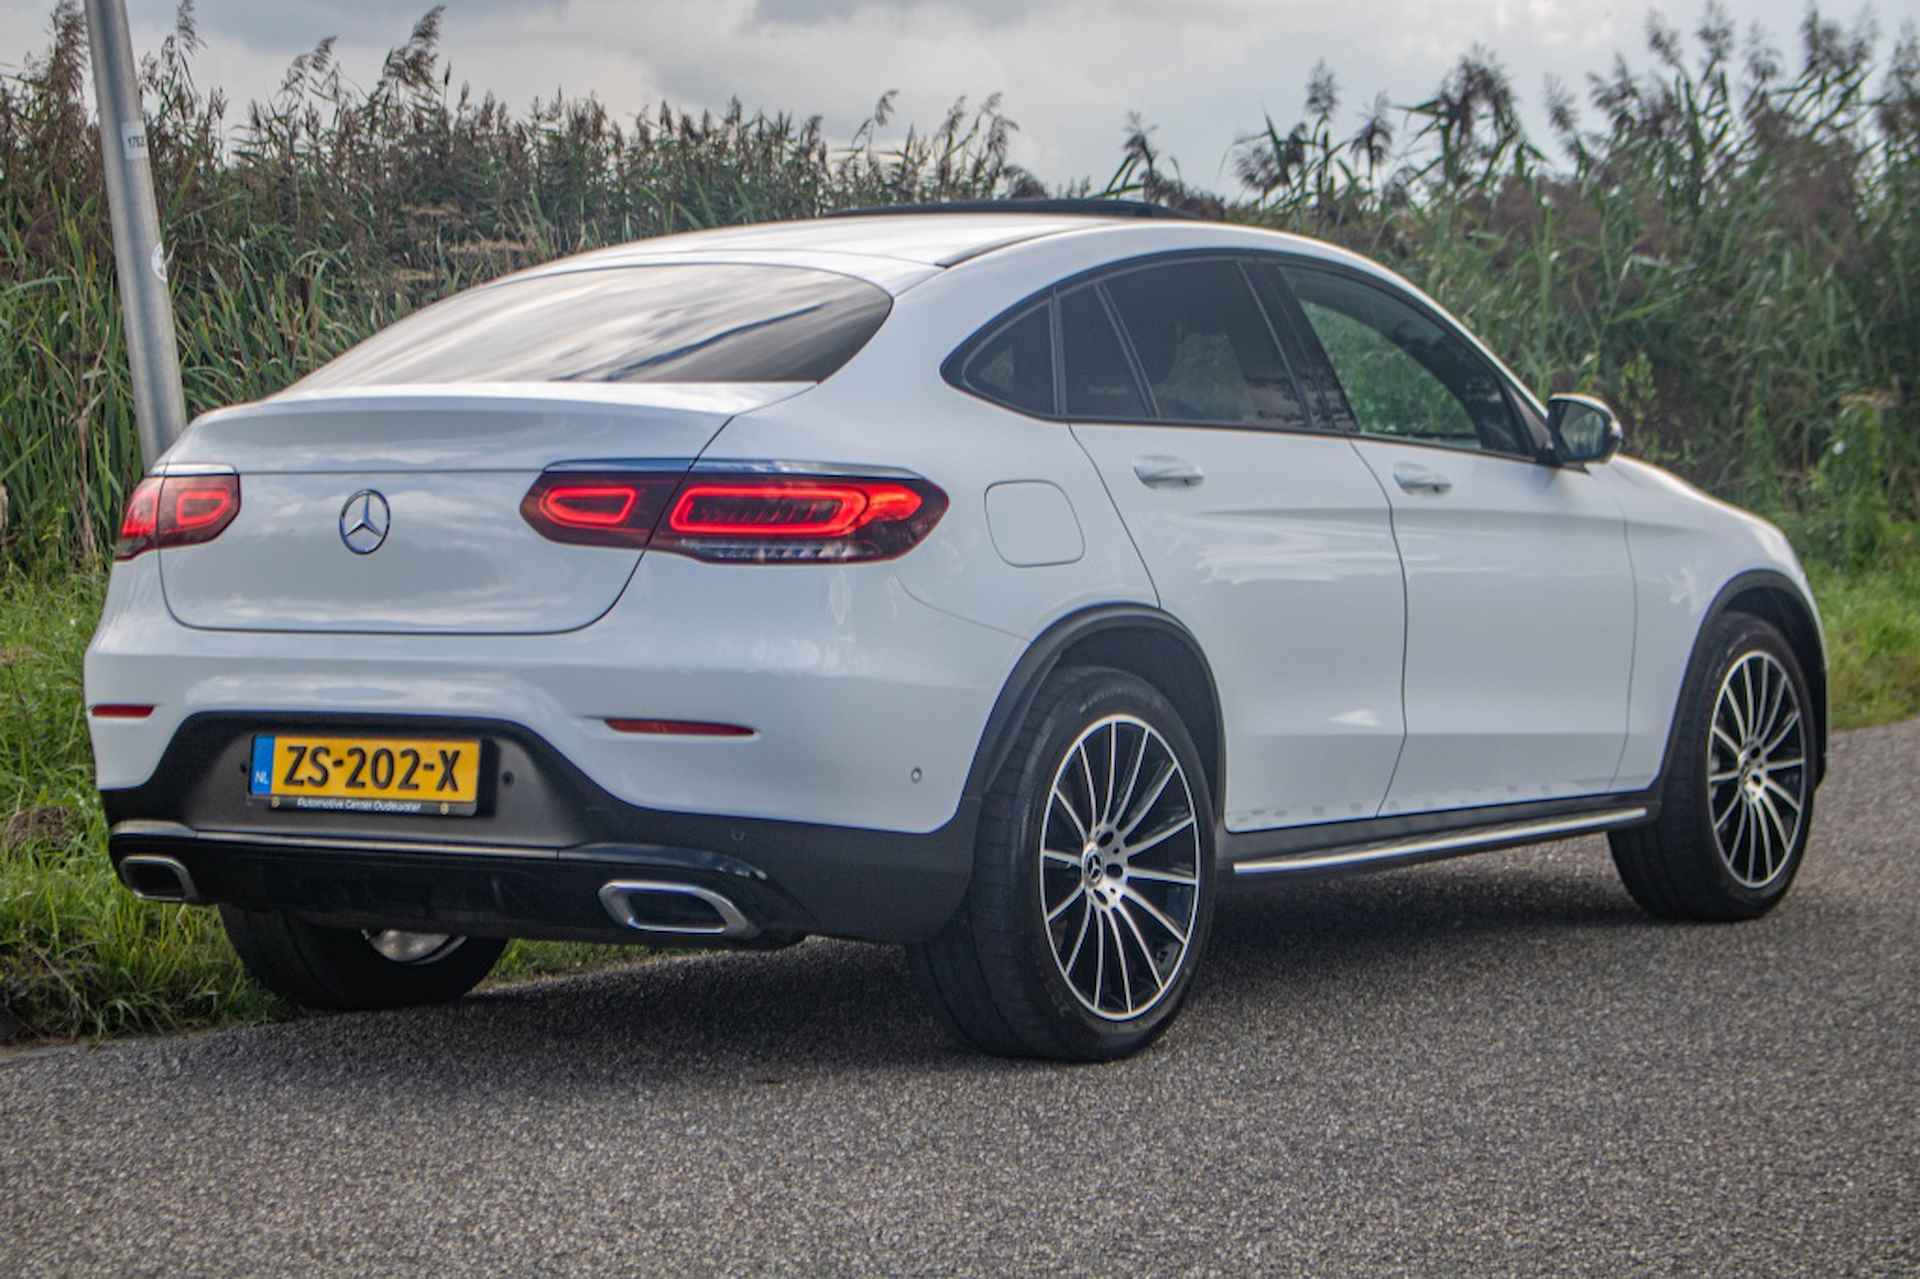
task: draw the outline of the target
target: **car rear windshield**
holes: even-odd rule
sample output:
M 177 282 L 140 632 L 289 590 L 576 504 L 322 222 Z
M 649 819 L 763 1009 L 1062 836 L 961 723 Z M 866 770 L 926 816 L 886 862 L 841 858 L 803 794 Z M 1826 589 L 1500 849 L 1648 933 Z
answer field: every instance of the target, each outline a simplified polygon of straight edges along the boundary
M 301 381 L 298 389 L 433 383 L 522 382 L 816 382 L 834 373 L 873 336 L 892 308 L 888 293 L 864 281 L 820 270 L 762 265 L 668 265 L 592 269 L 506 281 L 457 294 L 379 332 Z

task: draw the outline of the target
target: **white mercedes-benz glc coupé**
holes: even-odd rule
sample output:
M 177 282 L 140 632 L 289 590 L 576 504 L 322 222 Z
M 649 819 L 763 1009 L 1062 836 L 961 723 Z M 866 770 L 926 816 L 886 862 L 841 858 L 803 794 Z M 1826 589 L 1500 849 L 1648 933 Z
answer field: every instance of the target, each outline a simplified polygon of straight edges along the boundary
M 202 416 L 132 493 L 85 686 L 117 873 L 141 897 L 216 905 L 250 973 L 298 1004 L 350 1009 L 454 999 L 479 982 L 512 936 L 774 947 L 813 934 L 904 944 L 931 1004 L 963 1039 L 990 1052 L 1099 1060 L 1138 1050 L 1166 1028 L 1196 980 L 1217 895 L 1231 884 L 1333 874 L 1604 831 L 1631 896 L 1665 919 L 1744 919 L 1775 906 L 1800 868 L 1825 755 L 1823 635 L 1805 578 L 1781 532 L 1617 451 L 1621 430 L 1597 400 L 1536 397 L 1440 307 L 1396 275 L 1329 245 L 1110 201 L 919 207 L 674 236 L 569 258 L 458 294 L 394 325 L 278 395 Z

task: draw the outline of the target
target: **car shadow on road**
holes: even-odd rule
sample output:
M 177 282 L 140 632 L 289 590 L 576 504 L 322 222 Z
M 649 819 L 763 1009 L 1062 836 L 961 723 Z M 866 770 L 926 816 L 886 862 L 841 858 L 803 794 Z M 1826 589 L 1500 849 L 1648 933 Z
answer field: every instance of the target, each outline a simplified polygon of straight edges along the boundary
M 853 1068 L 975 1073 L 1060 1069 L 1044 1064 L 997 1061 L 956 1048 L 921 1005 L 899 948 L 815 941 L 788 950 L 676 957 L 595 974 L 499 986 L 446 1008 L 308 1019 L 283 1029 L 285 1049 L 309 1066 L 324 1058 L 330 1079 L 349 1087 L 362 1068 L 391 1085 L 394 1053 L 418 1054 L 425 1086 L 554 1078 L 630 1091 L 638 1080 L 655 1089 L 719 1075 L 773 1083 Z M 1601 853 L 1597 867 L 1587 857 L 1525 862 L 1510 857 L 1232 895 L 1221 902 L 1208 964 L 1188 1019 L 1226 1024 L 1256 1011 L 1263 1020 L 1312 1015 L 1317 1001 L 1368 996 L 1415 973 L 1504 965 L 1516 944 L 1549 945 L 1563 962 L 1601 965 L 1640 944 L 1633 934 L 1657 930 L 1620 889 Z

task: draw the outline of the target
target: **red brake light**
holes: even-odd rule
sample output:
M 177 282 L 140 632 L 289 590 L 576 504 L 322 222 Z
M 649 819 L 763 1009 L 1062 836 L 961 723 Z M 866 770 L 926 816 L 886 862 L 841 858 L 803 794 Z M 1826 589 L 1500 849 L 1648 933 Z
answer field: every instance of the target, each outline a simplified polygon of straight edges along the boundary
M 715 562 L 858 562 L 892 559 L 911 550 L 937 524 L 948 504 L 945 493 L 925 480 L 776 474 L 647 474 L 550 472 L 539 478 L 521 503 L 522 514 L 541 535 L 557 541 L 669 551 Z
M 878 519 L 906 520 L 924 504 L 920 494 L 898 483 L 772 480 L 757 484 L 694 482 L 683 487 L 667 523 L 670 533 L 693 537 L 778 537 L 841 538 Z
M 158 523 L 158 511 L 162 481 L 155 476 L 141 480 L 130 496 L 121 527 L 115 553 L 116 559 L 125 560 L 153 547 Z
M 656 534 L 652 545 L 707 560 L 752 563 L 859 562 L 892 559 L 907 552 L 929 533 L 947 508 L 944 492 L 923 480 L 753 475 L 690 477 L 680 490 L 663 529 Z
M 241 494 L 238 475 L 222 474 L 148 477 L 140 482 L 130 496 L 116 548 L 116 559 L 128 560 L 149 549 L 185 546 L 211 541 L 229 526 L 239 511 Z
M 97 704 L 91 708 L 91 715 L 97 718 L 126 719 L 145 719 L 152 714 L 154 706 L 146 704 Z
M 173 527 L 184 532 L 198 531 L 230 520 L 237 497 L 237 484 L 213 483 L 204 481 L 182 480 L 166 485 L 164 495 L 169 505 Z
M 572 485 L 551 489 L 542 495 L 539 505 L 542 515 L 561 526 L 580 528 L 600 528 L 618 526 L 627 520 L 638 501 L 639 493 L 632 485 Z
M 644 548 L 680 477 L 673 474 L 643 473 L 590 473 L 557 471 L 541 474 L 521 502 L 521 514 L 534 529 L 551 540 L 575 544 L 637 548 Z

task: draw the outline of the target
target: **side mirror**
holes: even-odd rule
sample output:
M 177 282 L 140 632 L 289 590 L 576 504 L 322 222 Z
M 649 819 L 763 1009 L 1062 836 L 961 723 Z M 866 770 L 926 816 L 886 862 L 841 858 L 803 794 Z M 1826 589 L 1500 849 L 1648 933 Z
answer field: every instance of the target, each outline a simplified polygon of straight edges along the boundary
M 1576 394 L 1552 396 L 1549 402 L 1549 429 L 1556 443 L 1559 460 L 1568 463 L 1599 464 L 1610 460 L 1624 444 L 1624 432 L 1615 414 L 1605 403 L 1594 397 Z

